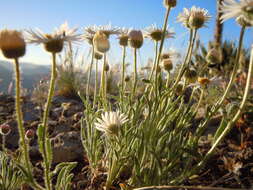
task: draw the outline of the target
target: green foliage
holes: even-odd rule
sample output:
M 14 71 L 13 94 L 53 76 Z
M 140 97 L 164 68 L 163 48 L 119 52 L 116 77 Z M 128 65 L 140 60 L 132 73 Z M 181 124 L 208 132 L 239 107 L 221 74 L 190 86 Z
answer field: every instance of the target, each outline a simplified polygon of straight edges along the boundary
M 0 189 L 3 190 L 18 190 L 23 182 L 24 182 L 24 178 L 21 171 L 17 166 L 5 153 L 1 152 L 0 153 Z

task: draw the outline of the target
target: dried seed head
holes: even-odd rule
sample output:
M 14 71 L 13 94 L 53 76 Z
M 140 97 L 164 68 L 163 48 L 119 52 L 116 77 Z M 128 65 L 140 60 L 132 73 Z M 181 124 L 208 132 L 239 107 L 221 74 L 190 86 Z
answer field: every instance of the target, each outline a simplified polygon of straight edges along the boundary
M 25 138 L 28 140 L 30 140 L 34 138 L 35 134 L 34 130 L 30 129 L 26 131 Z
M 102 53 L 106 53 L 110 48 L 110 43 L 107 37 L 103 32 L 99 31 L 98 30 L 94 36 L 93 40 L 93 44 L 95 48 L 95 50 Z
M 1 125 L 0 126 L 0 132 L 1 134 L 6 136 L 7 135 L 11 132 L 11 127 L 7 124 L 3 124 Z
M 198 75 L 195 69 L 193 68 L 189 68 L 191 69 L 187 69 L 185 75 L 185 77 L 189 83 L 195 83 L 197 81 L 198 77 Z
M 204 77 L 200 77 L 199 76 L 198 81 L 200 84 L 201 85 L 205 86 L 209 84 L 211 82 L 208 78 Z
M 129 82 L 131 78 L 130 76 L 126 76 L 124 80 L 126 81 L 124 82 Z
M 0 32 L 0 47 L 4 56 L 7 58 L 12 59 L 18 58 L 24 56 L 26 51 L 26 44 L 23 37 L 22 33 L 18 31 L 14 30 L 9 30 L 5 29 Z
M 171 60 L 172 59 L 164 59 L 162 62 L 162 63 L 164 70 L 167 70 L 165 71 L 170 72 L 173 68 L 173 64 Z
M 63 48 L 64 42 L 62 39 L 53 38 L 50 34 L 48 34 L 45 36 L 49 39 L 48 41 L 44 43 L 45 50 L 51 53 L 57 53 L 61 52 Z
M 138 49 L 142 47 L 144 39 L 143 40 L 143 35 L 141 31 L 139 30 L 133 30 L 131 31 L 130 31 L 128 35 L 129 37 L 129 42 L 131 47 Z
M 95 52 L 94 57 L 95 59 L 100 60 L 104 57 L 103 56 L 101 53 L 97 52 Z
M 220 51 L 215 48 L 212 48 L 208 53 L 206 57 L 207 62 L 213 64 L 220 64 L 222 61 L 222 56 Z
M 176 7 L 177 3 L 177 0 L 164 0 L 164 5 L 166 8 L 170 7 L 171 8 Z

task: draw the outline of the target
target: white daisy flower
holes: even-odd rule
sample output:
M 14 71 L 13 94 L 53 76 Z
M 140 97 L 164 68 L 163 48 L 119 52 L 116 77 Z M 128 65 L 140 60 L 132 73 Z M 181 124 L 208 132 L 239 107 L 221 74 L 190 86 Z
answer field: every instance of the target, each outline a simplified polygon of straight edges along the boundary
M 183 13 L 180 13 L 177 18 L 178 22 L 182 22 L 183 25 L 188 28 L 193 29 L 198 29 L 204 26 L 205 26 L 205 24 L 211 17 L 206 9 L 201 8 L 193 6 L 191 9 L 184 8 L 183 11 Z
M 148 27 L 145 29 L 144 30 L 144 36 L 145 38 L 149 38 L 155 41 L 160 41 L 162 38 L 163 33 L 163 29 L 158 27 L 154 24 L 152 24 L 152 25 Z M 165 39 L 170 38 L 174 38 L 175 33 L 170 31 L 169 30 L 167 27 L 165 34 Z
M 96 123 L 95 124 L 96 129 L 97 129 L 100 131 L 104 132 L 108 135 L 117 135 L 121 126 L 128 121 L 127 117 L 126 115 L 121 113 L 118 111 L 114 112 L 110 111 L 111 112 L 106 112 L 103 114 L 102 114 L 101 118 L 98 118 Z
M 77 42 L 81 40 L 81 36 L 80 34 L 76 34 L 77 28 L 71 29 L 70 30 L 67 24 L 68 23 L 65 23 L 62 25 L 51 34 L 48 34 L 44 33 L 38 29 L 34 31 L 32 30 L 30 30 L 26 31 L 26 38 L 29 44 L 30 43 L 41 44 L 41 43 L 45 45 L 45 49 L 50 52 L 57 53 L 61 51 L 65 42 Z
M 120 28 L 116 27 L 112 27 L 111 23 L 107 24 L 109 25 L 103 25 L 95 26 L 97 25 L 89 26 L 84 28 L 85 34 L 86 35 L 88 34 L 95 35 L 96 32 L 99 31 L 103 32 L 109 39 L 110 35 L 115 35 L 113 34 L 117 35 L 120 34 Z
M 224 2 L 223 2 L 220 10 L 223 14 L 221 17 L 221 19 L 223 22 L 231 18 L 237 18 L 241 16 L 242 14 L 248 20 L 252 20 L 253 18 L 253 0 L 240 0 L 240 2 L 233 0 L 224 0 Z

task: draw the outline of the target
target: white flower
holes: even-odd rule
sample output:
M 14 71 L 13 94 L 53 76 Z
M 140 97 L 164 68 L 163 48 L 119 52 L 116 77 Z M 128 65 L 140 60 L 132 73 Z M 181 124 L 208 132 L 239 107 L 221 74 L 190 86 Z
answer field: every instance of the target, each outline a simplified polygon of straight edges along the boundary
M 206 25 L 205 24 L 211 17 L 206 9 L 204 9 L 197 7 L 194 6 L 190 9 L 184 8 L 183 11 L 183 13 L 180 13 L 177 18 L 178 22 L 182 22 L 182 24 L 188 28 L 193 29 L 197 29 L 202 27 Z
M 233 0 L 224 0 L 224 2 L 223 2 L 220 10 L 223 14 L 221 17 L 221 19 L 224 23 L 224 21 L 234 17 L 235 18 L 236 18 L 242 15 L 245 16 L 246 19 L 251 20 L 253 19 L 253 0 L 240 0 L 240 2 Z
M 150 38 L 155 41 L 160 41 L 162 38 L 163 33 L 163 29 L 158 27 L 154 24 L 150 25 L 152 26 L 146 28 L 145 30 L 144 28 L 144 37 L 146 38 Z M 174 38 L 175 33 L 174 32 L 170 32 L 168 28 L 167 27 L 165 34 L 165 39 L 168 38 Z
M 27 41 L 30 43 L 34 43 L 38 44 L 42 43 L 46 43 L 52 40 L 52 39 L 56 40 L 60 40 L 68 42 L 72 42 L 79 41 L 81 40 L 81 36 L 78 34 L 76 34 L 77 28 L 71 29 L 70 30 L 66 21 L 65 23 L 60 26 L 60 27 L 55 29 L 55 30 L 56 31 L 51 34 L 47 34 L 38 29 L 36 31 L 30 30 L 26 31 L 27 35 Z
M 128 121 L 127 117 L 126 115 L 119 112 L 119 111 L 114 112 L 110 111 L 112 112 L 106 112 L 103 114 L 102 114 L 101 118 L 98 118 L 96 124 L 95 122 L 95 127 L 100 131 L 104 132 L 108 135 L 117 135 L 121 126 L 126 122 Z
M 120 28 L 116 27 L 112 27 L 111 23 L 107 24 L 109 25 L 103 25 L 95 26 L 97 25 L 89 26 L 84 28 L 85 34 L 86 35 L 88 34 L 95 35 L 96 32 L 99 31 L 103 32 L 109 39 L 110 35 L 117 34 L 115 35 L 120 34 Z
M 81 40 L 81 35 L 77 34 L 76 35 L 77 28 L 71 29 L 69 29 L 67 23 L 65 23 L 62 25 L 51 34 L 48 34 L 44 33 L 38 29 L 36 31 L 30 30 L 26 31 L 27 35 L 27 41 L 30 43 L 40 44 L 41 43 L 45 45 L 45 47 L 46 51 L 50 52 L 55 53 L 61 52 L 63 48 L 64 42 L 77 42 Z

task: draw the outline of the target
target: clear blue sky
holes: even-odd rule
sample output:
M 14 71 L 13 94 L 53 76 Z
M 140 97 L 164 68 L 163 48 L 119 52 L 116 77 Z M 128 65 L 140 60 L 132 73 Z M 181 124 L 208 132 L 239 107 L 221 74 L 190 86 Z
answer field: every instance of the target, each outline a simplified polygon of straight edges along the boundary
M 79 33 L 83 27 L 94 24 L 101 25 L 108 24 L 110 21 L 114 26 L 125 27 L 133 27 L 137 29 L 142 29 L 155 23 L 159 26 L 162 26 L 165 10 L 162 4 L 162 0 L 1 0 L 1 7 L 0 24 L 1 28 L 17 29 L 40 28 L 42 31 L 49 32 L 67 20 L 71 27 L 80 27 Z M 185 47 L 188 36 L 187 31 L 181 24 L 176 22 L 177 15 L 181 12 L 184 7 L 189 8 L 194 5 L 208 9 L 211 15 L 213 16 L 207 27 L 202 29 L 199 34 L 202 41 L 206 43 L 209 40 L 213 38 L 215 16 L 216 0 L 178 0 L 178 4 L 176 8 L 172 10 L 169 20 L 169 25 L 173 28 L 176 33 L 176 40 L 169 40 L 166 44 L 166 48 L 173 47 L 181 51 Z M 38 64 L 49 64 L 49 55 L 44 52 L 40 46 L 29 45 L 26 56 L 21 60 L 32 62 Z M 225 23 L 224 39 L 228 39 L 237 41 L 240 27 L 232 20 Z M 140 61 L 145 62 L 148 57 L 152 57 L 153 53 L 152 49 L 154 45 L 149 41 L 144 44 L 144 47 L 141 51 Z M 114 44 L 110 53 L 111 60 L 112 59 L 120 61 L 120 48 Z M 246 35 L 245 43 L 248 47 L 253 42 L 253 38 L 252 30 L 247 30 Z M 87 44 L 83 43 L 82 48 L 82 53 L 87 54 L 88 50 Z M 0 59 L 4 59 L 2 55 L 0 55 Z

